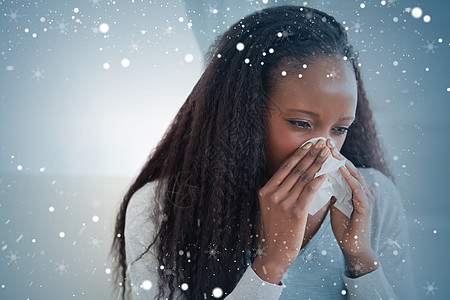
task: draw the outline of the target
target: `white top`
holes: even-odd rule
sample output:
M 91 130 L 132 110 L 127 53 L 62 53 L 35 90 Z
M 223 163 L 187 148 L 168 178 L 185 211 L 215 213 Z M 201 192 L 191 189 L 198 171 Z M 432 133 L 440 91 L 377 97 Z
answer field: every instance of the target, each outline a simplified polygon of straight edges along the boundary
M 393 182 L 380 172 L 372 168 L 359 168 L 367 184 L 375 189 L 375 201 L 372 213 L 372 247 L 378 256 L 379 264 L 377 269 L 357 278 L 351 278 L 346 267 L 345 260 L 332 232 L 329 211 L 318 231 L 301 251 L 296 259 L 288 268 L 281 281 L 282 285 L 272 284 L 261 279 L 249 266 L 232 292 L 225 299 L 229 300 L 242 299 L 346 299 L 416 299 L 412 275 L 408 239 L 407 225 L 401 198 Z M 158 263 L 153 246 L 140 260 L 135 261 L 154 239 L 153 224 L 150 217 L 156 196 L 154 190 L 157 182 L 150 182 L 133 194 L 126 212 L 125 233 L 126 258 L 128 266 L 128 273 L 132 286 L 131 291 L 132 299 L 153 299 L 157 293 L 158 275 Z M 247 266 L 251 264 L 248 250 Z M 180 292 L 180 286 L 175 288 Z

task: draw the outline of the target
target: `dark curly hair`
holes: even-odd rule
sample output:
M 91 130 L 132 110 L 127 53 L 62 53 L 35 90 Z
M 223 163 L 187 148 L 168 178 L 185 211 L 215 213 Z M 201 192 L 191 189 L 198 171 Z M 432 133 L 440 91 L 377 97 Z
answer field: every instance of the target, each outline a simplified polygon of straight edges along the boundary
M 267 93 L 275 81 L 271 71 L 281 67 L 293 68 L 306 62 L 330 56 L 336 59 L 345 60 L 353 66 L 358 87 L 356 119 L 350 128 L 341 152 L 358 167 L 372 167 L 392 178 L 384 160 L 361 77 L 356 53 L 348 42 L 346 31 L 334 18 L 323 12 L 311 8 L 296 6 L 279 6 L 258 11 L 244 18 L 232 26 L 211 46 L 207 59 L 207 65 L 201 77 L 124 197 L 117 218 L 111 253 L 117 265 L 114 269 L 116 282 L 122 298 L 127 296 L 126 259 L 124 233 L 126 209 L 133 194 L 147 183 L 158 179 L 157 190 L 165 207 L 161 210 L 156 206 L 153 212 L 147 212 L 156 220 L 163 216 L 161 223 L 156 223 L 154 239 L 145 253 L 155 244 L 159 264 L 165 266 L 164 270 L 159 269 L 158 299 L 165 295 L 172 299 L 176 287 L 187 282 L 189 289 L 181 292 L 189 299 L 212 299 L 212 290 L 216 287 L 222 288 L 224 297 L 232 291 L 247 267 L 245 251 L 249 242 L 251 246 L 251 262 L 255 259 L 259 243 L 258 236 L 261 226 L 257 191 L 267 182 L 265 149 L 266 143 Z M 179 254 L 180 250 L 190 253 L 190 260 Z M 208 252 L 212 247 L 217 254 L 212 258 Z M 170 295 L 163 294 L 170 291 Z

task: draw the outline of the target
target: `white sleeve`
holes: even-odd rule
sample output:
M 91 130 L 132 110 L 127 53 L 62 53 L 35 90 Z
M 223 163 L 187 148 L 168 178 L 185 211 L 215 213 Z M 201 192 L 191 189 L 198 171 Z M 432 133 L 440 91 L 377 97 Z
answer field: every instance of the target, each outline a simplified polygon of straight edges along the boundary
M 406 218 L 401 197 L 394 183 L 382 173 L 374 169 L 368 169 L 362 172 L 367 184 L 375 189 L 375 201 L 372 216 L 372 246 L 377 254 L 379 265 L 377 269 L 372 272 L 357 278 L 350 278 L 348 273 L 344 273 L 344 280 L 349 293 L 347 299 L 416 299 L 414 280 L 412 276 L 409 239 Z
M 157 293 L 158 289 L 158 261 L 153 251 L 153 247 L 139 259 L 139 257 L 147 248 L 153 240 L 154 234 L 153 224 L 150 217 L 152 212 L 152 202 L 154 195 L 153 190 L 155 183 L 151 182 L 146 185 L 134 193 L 128 205 L 126 213 L 124 234 L 127 266 L 127 272 L 130 278 L 132 299 L 153 299 Z
M 244 273 L 240 280 L 237 284 L 233 291 L 226 297 L 223 299 L 229 300 L 233 300 L 248 299 L 257 300 L 261 299 L 268 300 L 278 300 L 281 294 L 285 284 L 279 285 L 267 282 L 261 279 L 252 268 L 253 267 L 249 266 Z
M 141 254 L 147 250 L 147 248 L 153 240 L 155 234 L 151 217 L 152 212 L 156 197 L 154 191 L 156 183 L 150 182 L 134 193 L 129 202 L 126 213 L 125 224 L 125 240 L 127 268 L 127 273 L 130 279 L 131 287 L 131 299 L 135 300 L 144 299 L 154 299 L 158 291 L 158 262 L 153 245 L 140 259 Z M 229 300 L 240 299 L 257 299 L 278 300 L 283 289 L 283 285 L 278 285 L 263 281 L 254 271 L 250 266 L 249 266 L 232 292 L 225 299 Z

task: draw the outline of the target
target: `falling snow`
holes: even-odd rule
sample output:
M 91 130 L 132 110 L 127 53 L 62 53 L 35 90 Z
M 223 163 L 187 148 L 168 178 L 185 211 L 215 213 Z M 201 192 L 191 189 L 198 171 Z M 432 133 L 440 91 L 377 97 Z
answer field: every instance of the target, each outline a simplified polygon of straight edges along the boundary
M 217 298 L 221 298 L 223 294 L 223 290 L 219 287 L 215 287 L 217 288 L 214 288 L 212 292 L 213 296 L 213 297 Z
M 34 126 L 57 140 L 58 134 L 71 135 L 77 127 L 85 129 L 90 124 L 88 119 L 80 118 L 75 125 L 70 125 L 68 116 L 75 116 L 83 106 L 80 82 L 92 83 L 92 100 L 101 95 L 115 92 L 113 79 L 117 74 L 129 76 L 142 66 L 148 78 L 164 69 L 157 69 L 172 60 L 184 71 L 175 73 L 189 73 L 203 60 L 195 43 L 184 43 L 182 38 L 188 37 L 194 39 L 194 33 L 207 36 L 209 32 L 218 33 L 225 28 L 227 21 L 237 19 L 242 8 L 228 7 L 212 2 L 204 7 L 204 12 L 195 12 L 199 16 L 204 13 L 213 20 L 225 20 L 223 25 L 207 30 L 189 14 L 175 9 L 183 9 L 182 4 L 163 3 L 155 1 L 84 0 L 67 6 L 48 5 L 41 2 L 0 1 L 0 16 L 3 20 L 0 78 L 5 81 L 12 78 L 17 84 L 9 95 L 1 88 L 1 112 L 9 119 L 17 118 L 19 126 L 2 123 L 5 139 L 0 146 L 6 162 L 1 164 L 15 172 L 15 180 L 0 177 L 0 213 L 5 212 L 0 219 L 3 235 L 0 241 L 1 267 L 10 272 L 19 269 L 25 273 L 12 275 L 23 278 L 20 287 L 44 290 L 50 278 L 75 276 L 75 264 L 85 264 L 89 274 L 100 273 L 109 285 L 113 270 L 110 263 L 98 262 L 93 254 L 101 255 L 110 244 L 103 227 L 111 221 L 98 209 L 103 203 L 91 201 L 85 213 L 78 213 L 75 203 L 85 196 L 82 190 L 65 189 L 52 175 L 56 168 L 40 153 L 33 153 L 36 148 L 57 149 L 45 137 L 24 135 L 25 148 L 32 152 L 25 155 L 18 153 L 19 133 L 24 123 L 30 128 Z M 421 0 L 408 7 L 399 0 L 354 1 L 353 11 L 337 16 L 345 21 L 349 36 L 363 54 L 361 61 L 365 63 L 363 71 L 369 79 L 374 74 L 388 75 L 394 71 L 395 88 L 371 90 L 370 81 L 367 85 L 369 94 L 381 92 L 371 98 L 378 115 L 400 107 L 406 111 L 426 112 L 426 103 L 436 104 L 436 90 L 448 100 L 450 87 L 445 75 L 438 73 L 450 45 L 445 29 L 435 25 L 444 22 L 440 13 Z M 425 138 L 430 132 L 428 125 L 416 120 L 409 126 L 418 136 L 403 149 L 393 148 L 387 142 L 387 159 L 394 171 L 400 170 L 399 183 L 404 185 L 417 183 L 414 146 L 426 144 Z M 49 186 L 51 193 L 39 199 L 39 206 L 21 206 L 25 200 L 9 201 L 13 192 L 19 190 L 19 178 L 34 173 L 47 180 L 42 186 Z M 412 223 L 423 242 L 428 237 L 436 243 L 443 243 L 447 230 L 440 224 L 422 217 Z M 275 44 L 265 49 L 254 49 L 240 41 L 233 48 L 248 69 L 256 64 L 247 52 L 255 51 L 261 55 L 258 60 L 266 59 L 280 49 Z M 428 279 L 423 287 L 419 284 L 416 289 L 432 297 L 445 290 L 444 284 L 439 291 L 431 276 L 420 279 L 422 283 Z M 55 263 L 51 247 L 80 253 L 77 261 L 69 268 L 69 254 Z M 392 238 L 383 241 L 389 255 L 401 256 L 407 246 Z M 23 100 L 15 97 L 29 89 L 37 96 L 28 103 L 39 103 L 38 109 L 27 108 Z M 28 231 L 18 225 L 41 218 L 51 223 L 53 227 L 33 227 Z M 275 2 L 271 0 L 242 1 L 256 11 Z M 203 253 L 210 259 L 218 259 L 221 254 L 217 245 L 213 245 Z M 292 35 L 287 29 L 278 29 L 273 33 L 273 39 L 282 40 Z M 16 101 L 22 115 L 28 118 L 35 112 L 37 119 L 21 120 L 18 108 L 17 115 L 7 101 Z M 327 80 L 336 80 L 341 74 L 330 66 L 325 75 Z M 406 132 L 408 125 L 402 120 L 387 129 Z M 385 46 L 378 43 L 389 34 L 396 36 L 399 40 Z M 369 51 L 382 58 L 383 67 L 374 66 Z M 51 111 L 60 118 L 53 119 L 45 111 L 57 106 L 64 107 L 64 111 Z M 410 212 L 417 208 L 415 199 L 404 198 Z M 40 260 L 48 264 L 40 270 L 27 266 Z M 217 286 L 211 291 L 213 298 L 223 297 L 223 290 Z M 155 287 L 149 279 L 140 284 L 141 289 L 148 290 Z M 69 287 L 71 297 L 82 297 L 83 291 Z M 330 258 L 330 252 L 320 249 L 316 257 Z M 93 106 L 85 108 L 93 114 L 102 115 L 92 101 Z M 13 289 L 6 280 L 1 283 L 2 292 Z M 301 257 L 306 262 L 315 261 L 312 252 Z M 380 12 L 375 24 L 366 16 Z M 227 60 L 229 51 L 215 56 L 222 61 Z M 189 259 L 191 254 L 180 250 L 179 255 Z M 128 131 L 124 130 L 116 136 L 124 139 Z M 257 255 L 266 255 L 265 249 L 258 248 Z M 164 9 L 171 10 L 169 15 L 158 15 Z M 46 297 L 29 293 L 29 299 Z M 8 139 L 17 139 L 17 145 L 7 143 Z M 78 224 L 73 232 L 66 224 Z M 405 47 L 406 39 L 411 39 L 411 47 Z M 86 160 L 91 153 L 80 151 Z M 288 71 L 278 70 L 282 76 L 288 76 Z M 40 158 L 39 162 L 30 162 L 30 157 Z M 407 188 L 405 196 L 415 196 Z M 179 287 L 186 290 L 190 287 L 185 283 Z M 103 118 L 102 125 L 113 123 Z M 298 71 L 289 75 L 303 77 Z M 34 140 L 40 143 L 39 147 L 33 147 Z M 429 81 L 439 82 L 439 85 L 430 85 Z M 17 213 L 10 208 L 17 204 Z M 344 296 L 348 291 L 339 289 Z M 105 89 L 95 90 L 96 85 Z M 110 131 L 119 132 L 112 126 Z M 159 59 L 161 53 L 168 55 Z M 78 76 L 85 81 L 76 81 Z M 411 169 L 410 174 L 402 172 Z M 307 77 L 297 81 L 304 82 Z
M 340 71 L 335 69 L 334 65 L 332 68 L 332 69 L 327 71 L 326 77 L 333 80 L 333 81 L 339 79 L 340 77 Z
M 221 252 L 217 250 L 218 246 L 216 245 L 211 245 L 209 249 L 206 251 L 205 251 L 208 255 L 209 259 L 212 259 L 217 260 L 220 253 Z
M 422 9 L 419 7 L 414 7 L 411 11 L 411 15 L 415 18 L 417 19 L 421 17 L 423 13 Z
M 438 46 L 434 40 L 430 42 L 430 41 L 427 40 L 425 45 L 423 46 L 426 50 L 427 55 L 429 53 L 430 53 L 434 54 L 436 49 L 438 48 Z
M 91 4 L 93 8 L 98 8 L 100 5 L 102 1 L 103 0 L 89 0 L 89 1 Z
M 393 247 L 400 249 L 402 248 L 398 242 L 399 241 L 397 241 L 393 239 L 389 238 L 388 240 L 387 238 L 386 244 L 391 248 L 395 248 Z
M 67 34 L 68 32 L 68 26 L 69 24 L 64 21 L 64 18 L 63 20 L 56 22 L 56 27 L 53 28 L 59 30 L 59 33 L 62 34 Z
M 108 24 L 104 23 L 100 24 L 100 25 L 98 29 L 100 33 L 105 34 L 109 32 L 109 28 L 110 29 Z
M 352 21 L 353 26 L 351 27 L 354 31 L 356 33 L 362 32 L 363 30 L 364 23 L 362 23 L 359 19 L 355 22 Z
M 5 13 L 4 15 L 9 18 L 9 22 L 13 22 L 17 23 L 19 18 L 22 17 L 22 16 L 18 14 L 18 10 L 10 10 L 9 14 Z
M 9 255 L 6 257 L 8 260 L 7 265 L 9 265 L 13 263 L 16 265 L 18 264 L 18 260 L 21 258 L 18 254 L 18 251 L 10 251 Z
M 313 254 L 310 252 L 302 256 L 302 260 L 305 262 L 311 262 L 313 259 Z
M 61 262 L 55 262 L 56 264 L 55 272 L 56 271 L 58 272 L 60 276 L 64 273 L 68 273 L 68 269 L 69 265 L 67 263 L 66 265 L 63 259 Z
M 34 79 L 38 82 L 42 79 L 45 78 L 43 74 L 44 74 L 44 71 L 39 69 L 38 67 L 37 69 L 33 70 L 31 70 L 32 75 L 31 78 Z
M 91 237 L 89 242 L 89 246 L 90 245 L 92 249 L 101 249 L 101 244 L 102 246 L 103 241 L 97 238 L 93 237 Z
M 438 289 L 438 287 L 436 287 L 435 282 L 429 283 L 431 282 L 426 281 L 425 287 L 424 285 L 423 288 L 425 290 L 425 294 L 428 295 L 432 294 L 431 295 L 435 296 L 435 293 Z
M 144 280 L 141 285 L 140 288 L 144 289 L 145 290 L 150 290 L 152 288 L 152 284 L 150 280 Z

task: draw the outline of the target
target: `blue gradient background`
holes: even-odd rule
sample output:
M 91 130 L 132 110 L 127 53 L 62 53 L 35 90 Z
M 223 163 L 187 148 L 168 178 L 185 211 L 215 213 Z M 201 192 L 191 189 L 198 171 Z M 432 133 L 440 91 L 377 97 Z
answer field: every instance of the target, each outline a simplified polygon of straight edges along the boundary
M 216 36 L 241 17 L 260 8 L 287 3 L 303 5 L 304 1 L 171 1 L 117 1 L 99 0 L 67 1 L 0 1 L 0 299 L 111 299 L 111 259 L 107 257 L 112 237 L 114 218 L 123 194 L 168 126 L 201 74 L 203 67 L 202 56 Z M 449 184 L 449 147 L 450 75 L 449 1 L 385 1 L 350 1 L 308 1 L 307 5 L 326 11 L 346 24 L 351 42 L 360 52 L 363 76 L 387 159 L 396 179 L 396 183 L 403 198 L 409 225 L 415 285 L 419 298 L 450 299 L 448 273 L 450 262 L 447 253 L 450 246 L 449 198 L 445 192 Z M 418 6 L 432 19 L 429 23 L 413 17 L 406 9 Z M 101 23 L 108 23 L 110 30 L 104 35 L 98 30 Z M 122 67 L 120 61 L 125 58 L 131 62 L 129 68 Z M 109 69 L 102 68 L 105 63 L 111 64 Z M 194 60 L 185 59 L 191 54 Z

